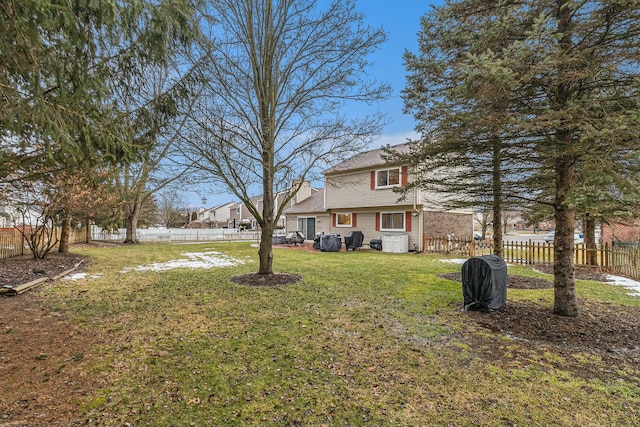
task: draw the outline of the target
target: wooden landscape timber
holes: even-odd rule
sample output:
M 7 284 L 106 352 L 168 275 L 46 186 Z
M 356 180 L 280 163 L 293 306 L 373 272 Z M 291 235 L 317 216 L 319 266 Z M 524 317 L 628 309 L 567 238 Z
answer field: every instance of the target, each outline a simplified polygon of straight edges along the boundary
M 41 285 L 46 282 L 50 281 L 54 281 L 59 279 L 69 274 L 77 269 L 81 265 L 84 260 L 81 260 L 72 268 L 64 271 L 54 276 L 50 277 L 42 277 L 27 283 L 16 286 L 5 286 L 0 289 L 0 295 L 10 296 L 14 296 L 19 295 L 27 291 L 35 288 Z

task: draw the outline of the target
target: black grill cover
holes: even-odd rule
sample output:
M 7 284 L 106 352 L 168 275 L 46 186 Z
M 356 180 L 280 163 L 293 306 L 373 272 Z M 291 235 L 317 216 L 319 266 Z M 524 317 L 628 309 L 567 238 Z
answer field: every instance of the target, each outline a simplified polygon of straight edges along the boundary
M 499 309 L 506 303 L 507 283 L 507 267 L 505 262 L 501 257 L 494 255 L 484 255 L 486 256 L 475 257 L 468 260 L 464 263 L 461 270 L 462 278 L 462 287 L 464 302 L 464 310 L 470 310 L 491 311 Z
M 351 249 L 355 250 L 361 247 L 364 239 L 364 234 L 360 231 L 351 231 L 345 235 L 345 245 L 347 250 Z
M 328 252 L 336 252 L 340 250 L 342 244 L 340 235 L 334 234 L 325 234 L 320 236 L 320 250 Z

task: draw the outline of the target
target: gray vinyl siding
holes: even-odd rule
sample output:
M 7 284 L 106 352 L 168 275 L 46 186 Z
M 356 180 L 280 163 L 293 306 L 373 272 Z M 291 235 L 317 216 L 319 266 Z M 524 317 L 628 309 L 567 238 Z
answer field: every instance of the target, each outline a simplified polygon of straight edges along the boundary
M 369 211 L 361 212 L 355 211 L 341 210 L 341 212 L 346 212 L 356 213 L 356 227 L 341 227 L 333 226 L 333 222 L 331 217 L 329 218 L 330 222 L 330 229 L 326 232 L 340 234 L 344 241 L 344 236 L 351 231 L 361 231 L 364 235 L 364 245 L 368 245 L 371 239 L 377 239 L 386 234 L 399 234 L 403 232 L 389 231 L 384 231 L 376 230 L 376 211 Z M 411 217 L 412 225 L 409 233 L 409 251 L 414 248 L 413 244 L 416 243 L 418 249 L 421 249 L 420 222 L 420 216 Z M 408 209 L 402 207 L 397 209 L 381 209 L 382 212 L 394 212 L 396 211 L 405 213 Z
M 326 209 L 355 208 L 364 208 L 382 206 L 388 207 L 398 205 L 399 193 L 394 192 L 392 188 L 378 189 L 371 189 L 371 170 L 368 170 L 359 172 L 328 176 L 325 177 L 326 191 Z M 412 203 L 413 199 L 413 194 L 409 194 L 407 198 L 408 202 L 403 200 L 401 204 Z M 383 165 L 380 169 L 386 169 Z
M 326 213 L 311 213 L 307 214 L 301 213 L 294 216 L 287 216 L 286 221 L 286 231 L 289 232 L 294 231 L 298 231 L 298 217 L 303 218 L 316 218 L 316 233 L 330 233 L 331 220 L 331 216 Z M 305 236 L 309 240 L 313 240 L 315 236 Z

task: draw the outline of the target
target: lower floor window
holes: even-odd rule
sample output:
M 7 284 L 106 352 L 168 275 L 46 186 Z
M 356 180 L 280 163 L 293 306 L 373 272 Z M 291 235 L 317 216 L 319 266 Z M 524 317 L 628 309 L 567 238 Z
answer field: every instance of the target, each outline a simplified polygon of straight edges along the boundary
M 339 213 L 337 214 L 336 215 L 336 225 L 338 226 L 347 227 L 351 227 L 352 225 L 352 214 L 350 213 Z
M 403 212 L 397 213 L 381 213 L 381 230 L 400 230 L 404 231 L 405 227 L 404 222 L 405 216 Z

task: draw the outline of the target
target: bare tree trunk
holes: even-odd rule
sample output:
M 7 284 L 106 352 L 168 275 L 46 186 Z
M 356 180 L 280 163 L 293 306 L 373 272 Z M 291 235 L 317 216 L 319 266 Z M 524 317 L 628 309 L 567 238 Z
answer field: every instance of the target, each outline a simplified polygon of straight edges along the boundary
M 578 315 L 578 304 L 575 285 L 574 264 L 574 253 L 575 209 L 568 207 L 565 198 L 567 193 L 573 185 L 575 177 L 575 172 L 573 164 L 574 159 L 562 158 L 556 164 L 556 187 L 555 210 L 554 215 L 556 226 L 554 242 L 554 313 L 566 316 L 574 317 Z
M 69 253 L 70 228 L 71 224 L 71 218 L 66 214 L 62 219 L 60 240 L 58 250 L 59 253 Z
M 501 229 L 502 215 L 502 202 L 501 159 L 501 141 L 499 137 L 494 137 L 492 141 L 493 149 L 492 168 L 493 166 L 492 177 L 492 187 L 493 199 L 492 203 L 493 215 L 493 246 L 494 254 L 503 257 L 503 234 Z
M 259 252 L 259 256 L 260 264 L 258 274 L 273 274 L 273 264 L 272 237 L 275 225 L 274 222 L 274 211 L 275 205 L 274 201 L 273 186 L 274 179 L 273 164 L 274 158 L 272 145 L 270 150 L 268 146 L 263 152 L 263 206 L 261 232 L 261 238 Z M 270 128 L 263 126 L 263 131 L 270 140 Z
M 273 274 L 273 262 L 272 239 L 273 232 L 274 228 L 272 223 L 266 223 L 264 227 L 262 227 L 261 232 L 261 238 L 259 250 L 259 256 L 260 264 L 258 274 Z
M 85 222 L 85 242 L 86 244 L 90 244 L 92 239 L 91 232 L 90 223 L 90 219 L 88 218 L 86 218 L 84 222 Z
M 478 222 L 481 228 L 481 232 L 482 240 L 486 239 L 486 235 L 488 228 L 489 216 L 489 212 L 484 206 L 481 211 L 475 213 L 474 216 L 475 221 Z
M 586 264 L 589 265 L 594 266 L 598 265 L 597 256 L 597 243 L 595 239 L 595 218 L 590 217 L 589 213 L 587 213 L 583 223 L 583 228 L 584 240 L 585 246 L 587 250 L 586 259 Z
M 124 243 L 138 244 L 139 242 L 137 235 L 137 226 L 139 218 L 140 210 L 140 204 L 136 202 L 133 207 L 126 203 L 124 205 L 124 210 L 126 226 L 126 233 Z
M 563 119 L 556 129 L 556 134 L 555 187 L 554 215 L 556 226 L 554 242 L 554 313 L 561 315 L 574 317 L 578 315 L 578 304 L 575 285 L 574 262 L 573 263 L 574 252 L 575 208 L 569 207 L 566 200 L 567 196 L 575 186 L 575 167 L 577 160 L 576 155 L 572 153 L 574 134 L 568 121 Z M 561 36 L 559 43 L 560 50 L 568 53 L 572 46 L 571 19 L 571 9 L 568 5 L 569 0 L 559 0 L 557 6 L 558 32 Z M 554 103 L 559 110 L 565 109 L 573 93 L 572 85 L 564 81 L 572 71 L 565 66 L 561 66 L 558 71 L 559 84 L 556 89 Z
M 502 215 L 501 202 L 494 200 L 493 213 L 493 221 L 492 225 L 493 237 L 493 246 L 494 254 L 502 257 L 504 255 L 503 240 L 503 234 L 501 221 Z

